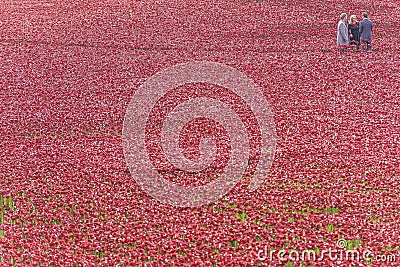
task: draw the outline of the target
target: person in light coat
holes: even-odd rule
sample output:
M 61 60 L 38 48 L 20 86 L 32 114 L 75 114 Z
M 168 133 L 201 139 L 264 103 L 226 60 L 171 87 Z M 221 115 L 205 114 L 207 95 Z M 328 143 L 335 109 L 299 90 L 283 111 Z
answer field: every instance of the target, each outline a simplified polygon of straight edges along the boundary
M 344 51 L 344 47 L 348 45 L 349 44 L 348 33 L 348 28 L 346 24 L 347 16 L 347 14 L 346 13 L 342 13 L 340 16 L 340 21 L 339 21 L 337 29 L 338 29 L 337 38 L 337 43 L 340 48 L 341 53 L 342 52 Z

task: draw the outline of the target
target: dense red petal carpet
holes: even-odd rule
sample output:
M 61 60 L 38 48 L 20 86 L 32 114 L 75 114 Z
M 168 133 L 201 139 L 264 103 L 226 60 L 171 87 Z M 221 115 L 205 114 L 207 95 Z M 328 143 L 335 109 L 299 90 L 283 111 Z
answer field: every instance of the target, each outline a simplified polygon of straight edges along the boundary
M 399 43 L 400 1 L 322 1 L 262 1 L 229 0 L 218 1 L 42 0 L 2 0 L 0 7 L 0 266 L 355 266 L 400 266 L 399 214 L 400 210 L 400 72 Z M 263 184 L 255 191 L 248 191 L 248 179 L 242 179 L 228 194 L 210 204 L 197 207 L 176 207 L 155 199 L 143 191 L 132 175 L 125 161 L 123 147 L 123 124 L 126 111 L 134 92 L 153 75 L 177 64 L 197 61 L 222 63 L 243 73 L 261 88 L 270 109 L 276 129 L 276 144 L 273 162 Z M 224 139 L 225 130 L 217 123 L 207 120 L 197 120 L 187 127 L 181 141 L 186 157 L 196 159 L 200 140 L 205 135 L 216 138 L 220 162 L 213 165 L 214 173 L 197 174 L 167 172 L 163 175 L 173 183 L 202 185 L 215 178 L 229 158 L 230 140 Z M 147 125 L 148 147 L 155 169 L 168 166 L 162 155 L 159 134 L 164 107 L 177 99 L 182 102 L 189 92 L 193 95 L 205 95 L 210 89 L 237 106 L 243 102 L 222 88 L 209 84 L 188 84 L 174 90 L 158 102 Z M 339 13 L 357 14 L 359 20 L 365 10 L 374 23 L 373 51 L 364 53 L 349 49 L 340 54 L 335 47 Z M 239 113 L 249 111 L 246 107 L 239 108 Z

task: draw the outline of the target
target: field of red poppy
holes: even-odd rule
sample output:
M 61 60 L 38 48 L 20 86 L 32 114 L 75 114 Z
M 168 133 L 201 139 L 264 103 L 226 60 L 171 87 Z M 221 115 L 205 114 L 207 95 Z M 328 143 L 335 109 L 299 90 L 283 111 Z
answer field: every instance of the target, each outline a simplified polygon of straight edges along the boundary
M 356 266 L 400 266 L 400 260 L 400 155 L 400 70 L 399 43 L 400 1 L 276 0 L 171 1 L 91 0 L 3 0 L 0 7 L 0 266 Z M 126 110 L 135 91 L 151 76 L 177 64 L 197 61 L 218 62 L 237 69 L 260 86 L 271 111 L 276 129 L 276 144 L 273 162 L 262 186 L 254 191 L 248 191 L 249 174 L 226 195 L 210 204 L 191 208 L 176 207 L 156 200 L 141 189 L 126 165 L 123 148 L 123 126 Z M 194 133 L 194 137 L 182 140 L 187 157 L 197 158 L 199 139 L 205 135 L 218 139 L 220 163 L 213 164 L 213 172 L 197 175 L 171 172 L 164 175 L 173 182 L 184 184 L 203 184 L 217 176 L 229 157 L 229 141 L 224 140 L 224 130 L 209 120 L 199 120 L 186 130 L 186 136 Z M 160 101 L 147 124 L 148 139 L 147 149 L 153 157 L 152 162 L 158 169 L 166 166 L 157 136 L 161 123 L 158 115 L 169 109 L 162 106 L 177 100 L 183 101 L 188 93 L 204 96 L 209 89 L 238 106 L 241 100 L 212 84 L 189 84 L 176 89 Z M 375 25 L 372 53 L 349 51 L 338 53 L 335 46 L 337 21 L 340 13 L 356 14 L 359 20 L 365 10 Z M 251 152 L 254 162 L 263 155 Z

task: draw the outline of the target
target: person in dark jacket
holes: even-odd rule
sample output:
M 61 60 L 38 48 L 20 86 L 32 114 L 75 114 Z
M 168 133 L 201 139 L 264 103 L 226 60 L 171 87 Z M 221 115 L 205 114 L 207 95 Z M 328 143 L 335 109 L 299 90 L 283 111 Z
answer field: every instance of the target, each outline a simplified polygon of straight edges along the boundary
M 364 51 L 371 51 L 372 49 L 372 35 L 373 25 L 372 21 L 368 19 L 368 14 L 364 12 L 363 14 L 362 12 L 363 20 L 360 24 L 360 29 L 359 29 L 361 36 L 360 35 L 361 44 L 363 48 Z
M 355 15 L 351 15 L 349 21 L 348 27 L 349 35 L 349 44 L 351 45 L 355 45 L 359 50 L 360 46 L 360 36 L 359 27 L 359 23 L 357 20 Z

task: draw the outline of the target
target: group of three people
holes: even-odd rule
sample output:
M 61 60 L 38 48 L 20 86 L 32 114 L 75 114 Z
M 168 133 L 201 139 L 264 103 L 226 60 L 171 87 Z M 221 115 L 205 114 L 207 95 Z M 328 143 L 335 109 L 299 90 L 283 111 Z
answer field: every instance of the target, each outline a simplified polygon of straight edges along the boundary
M 359 50 L 361 46 L 364 51 L 372 51 L 372 33 L 373 25 L 372 21 L 368 19 L 368 13 L 362 13 L 363 19 L 359 24 L 355 15 L 351 15 L 350 19 L 347 24 L 347 14 L 343 12 L 340 16 L 340 20 L 338 24 L 337 44 L 339 45 L 341 51 L 343 52 L 346 46 L 355 45 Z

